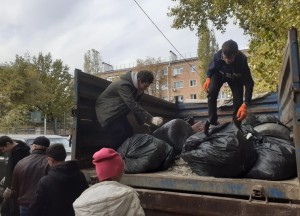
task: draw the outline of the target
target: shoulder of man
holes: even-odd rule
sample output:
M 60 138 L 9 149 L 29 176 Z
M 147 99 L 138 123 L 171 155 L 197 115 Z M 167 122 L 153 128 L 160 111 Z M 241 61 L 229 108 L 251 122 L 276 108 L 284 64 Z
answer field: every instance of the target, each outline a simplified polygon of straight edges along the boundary
M 125 79 L 126 80 L 131 79 L 131 72 L 133 71 L 129 71 L 124 74 L 120 75 L 120 79 Z
M 218 50 L 220 51 L 217 51 L 214 55 L 213 59 L 216 61 L 221 60 L 222 52 L 222 50 Z
M 241 51 L 238 51 L 238 53 L 236 57 L 238 61 L 239 60 L 246 61 L 247 60 L 247 56 Z
M 14 147 L 11 154 L 13 155 L 14 154 L 23 154 L 27 155 L 25 154 L 29 155 L 30 153 L 30 148 L 27 144 L 19 143 L 18 143 L 15 148 Z

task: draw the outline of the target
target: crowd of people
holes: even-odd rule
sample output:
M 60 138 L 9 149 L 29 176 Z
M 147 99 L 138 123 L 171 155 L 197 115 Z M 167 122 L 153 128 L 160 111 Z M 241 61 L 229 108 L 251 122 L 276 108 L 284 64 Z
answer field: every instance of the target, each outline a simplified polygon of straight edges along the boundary
M 37 137 L 31 145 L 31 153 L 26 143 L 13 141 L 9 136 L 0 136 L 0 150 L 9 154 L 8 164 L 4 182 L 3 204 L 1 210 L 1 216 L 61 216 L 71 216 L 76 215 L 80 216 L 93 215 L 140 216 L 144 215 L 138 196 L 134 189 L 119 182 L 124 172 L 124 162 L 120 155 L 115 151 L 127 138 L 133 135 L 133 129 L 127 118 L 129 111 L 133 113 L 138 123 L 159 126 L 163 123 L 163 117 L 153 116 L 139 105 L 139 101 L 143 94 L 154 80 L 153 72 L 143 70 L 137 73 L 131 71 L 121 76 L 119 80 L 111 83 L 97 98 L 95 109 L 99 122 L 104 130 L 110 135 L 107 145 L 112 148 L 102 148 L 93 155 L 93 161 L 99 181 L 100 182 L 90 187 L 76 160 L 65 161 L 66 153 L 64 146 L 60 144 L 50 145 L 50 140 L 43 136 Z M 207 78 L 203 86 L 204 91 L 208 93 L 208 119 L 204 126 L 204 133 L 209 136 L 209 126 L 218 124 L 218 119 L 216 107 L 216 102 L 220 89 L 224 82 L 227 82 L 232 91 L 233 97 L 233 120 L 238 126 L 247 115 L 247 108 L 251 101 L 254 84 L 247 61 L 246 56 L 238 50 L 238 44 L 230 39 L 224 43 L 221 50 L 215 54 L 207 72 Z M 245 86 L 245 100 L 243 99 Z
M 2 216 L 65 216 L 108 215 L 143 216 L 144 212 L 140 204 L 137 193 L 132 188 L 119 183 L 124 172 L 124 162 L 120 155 L 114 150 L 110 148 L 103 148 L 95 153 L 93 157 L 93 162 L 96 168 L 99 183 L 89 187 L 88 183 L 84 174 L 80 171 L 78 162 L 75 160 L 65 161 L 66 155 L 66 150 L 62 144 L 54 144 L 50 146 L 50 140 L 44 136 L 37 137 L 31 145 L 31 154 L 26 143 L 21 142 L 17 143 L 7 136 L 2 136 L 0 139 L 0 149 L 4 152 L 9 152 L 9 158 L 4 183 L 5 189 L 3 195 L 4 200 L 2 205 L 1 212 Z

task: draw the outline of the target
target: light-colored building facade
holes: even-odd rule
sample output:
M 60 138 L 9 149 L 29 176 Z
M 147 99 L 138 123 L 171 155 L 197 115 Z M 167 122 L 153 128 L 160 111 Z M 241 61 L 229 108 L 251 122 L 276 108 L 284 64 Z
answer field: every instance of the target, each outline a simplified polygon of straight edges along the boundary
M 194 57 L 179 59 L 177 57 L 174 53 L 170 51 L 171 55 L 168 61 L 156 63 L 157 64 L 138 66 L 115 70 L 111 67 L 106 67 L 110 70 L 95 74 L 95 75 L 109 81 L 113 81 L 119 78 L 119 76 L 129 71 L 138 71 L 143 69 L 153 71 L 155 76 L 155 81 L 154 85 L 150 89 L 149 94 L 171 102 L 175 102 L 175 97 L 178 96 L 178 101 L 187 102 L 198 102 L 202 100 L 206 100 L 206 97 L 202 90 L 202 85 L 200 82 L 200 76 L 205 79 L 206 75 L 206 71 L 204 71 L 199 67 L 200 63 L 198 57 Z M 219 100 L 225 100 L 232 97 L 232 94 L 229 87 L 225 82 L 220 91 L 219 96 Z M 248 50 L 240 50 L 249 57 Z
M 198 58 L 190 58 L 179 60 L 174 59 L 170 61 L 157 64 L 155 75 L 156 82 L 155 87 L 158 92 L 154 95 L 168 101 L 174 102 L 176 96 L 178 96 L 178 100 L 185 102 L 199 101 L 199 97 L 202 90 L 202 87 L 200 83 L 200 74 L 205 73 L 198 68 L 199 62 Z M 120 75 L 132 70 L 133 71 L 137 71 L 144 67 L 140 66 L 139 68 L 136 67 L 102 72 L 95 75 L 107 80 L 112 81 L 119 78 Z M 144 68 L 150 70 L 151 70 L 149 65 Z

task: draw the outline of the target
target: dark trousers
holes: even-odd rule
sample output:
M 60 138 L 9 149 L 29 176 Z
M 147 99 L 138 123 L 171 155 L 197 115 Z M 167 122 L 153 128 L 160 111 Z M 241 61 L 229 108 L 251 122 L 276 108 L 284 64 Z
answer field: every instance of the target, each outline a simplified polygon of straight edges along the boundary
M 20 216 L 29 216 L 29 207 L 28 206 L 24 206 L 20 205 L 19 207 L 20 211 Z
M 125 140 L 129 137 L 133 136 L 133 129 L 126 116 L 119 118 L 111 122 L 106 126 L 104 128 L 107 133 L 108 137 L 109 135 L 110 142 L 109 146 L 114 149 L 117 150 Z
M 211 81 L 208 89 L 208 93 L 207 97 L 208 99 L 208 110 L 209 120 L 211 124 L 216 124 L 218 119 L 217 110 L 217 100 L 219 93 L 220 89 L 225 82 L 227 82 L 232 92 L 233 100 L 233 120 L 236 124 L 237 123 L 236 118 L 237 112 L 243 102 L 243 96 L 244 92 L 242 80 L 241 80 L 237 78 L 232 78 L 234 79 L 224 77 L 221 73 L 216 73 L 211 77 Z
M 0 214 L 2 216 L 20 216 L 19 210 L 19 206 L 17 204 L 17 199 L 15 199 L 12 197 L 8 199 L 4 199 L 2 203 Z

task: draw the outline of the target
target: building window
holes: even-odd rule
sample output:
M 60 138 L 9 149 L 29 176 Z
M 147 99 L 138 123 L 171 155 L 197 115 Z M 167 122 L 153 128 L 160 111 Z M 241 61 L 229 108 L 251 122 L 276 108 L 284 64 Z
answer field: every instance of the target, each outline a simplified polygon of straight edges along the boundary
M 181 101 L 182 102 L 184 98 L 183 95 L 178 95 L 177 98 L 178 96 L 178 101 Z
M 190 85 L 191 87 L 196 86 L 196 80 L 190 80 Z
M 190 68 L 190 72 L 196 72 L 196 66 L 195 65 L 191 65 Z
M 167 90 L 168 88 L 168 84 L 166 83 L 162 83 L 161 86 L 161 90 Z
M 157 91 L 158 89 L 159 91 L 160 86 L 160 82 L 158 81 L 157 80 L 155 86 Z
M 190 97 L 190 99 L 197 99 L 197 98 L 196 94 L 191 94 Z
M 163 76 L 167 76 L 168 74 L 168 73 L 167 69 L 163 69 L 162 72 Z
M 172 83 L 174 84 L 173 85 L 174 89 L 181 88 L 183 88 L 183 81 L 176 81 Z
M 173 76 L 175 76 L 179 74 L 182 74 L 183 72 L 183 68 L 181 67 L 177 68 L 174 68 L 173 71 Z

